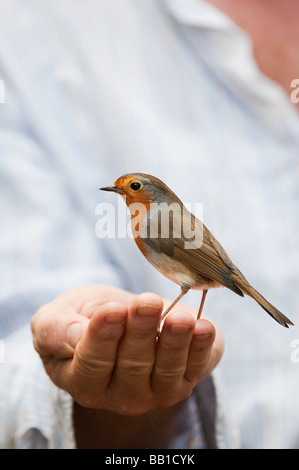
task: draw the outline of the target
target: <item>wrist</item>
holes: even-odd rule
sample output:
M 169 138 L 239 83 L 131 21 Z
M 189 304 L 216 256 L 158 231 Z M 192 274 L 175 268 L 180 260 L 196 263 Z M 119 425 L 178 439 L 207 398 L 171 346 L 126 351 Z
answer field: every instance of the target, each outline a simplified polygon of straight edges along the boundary
M 186 399 L 169 408 L 160 408 L 144 414 L 140 416 L 128 416 L 115 413 L 110 411 L 85 408 L 74 402 L 74 418 L 75 436 L 77 448 L 101 448 L 105 449 L 118 448 L 168 448 L 170 443 L 182 431 L 184 418 L 187 410 L 187 399 Z

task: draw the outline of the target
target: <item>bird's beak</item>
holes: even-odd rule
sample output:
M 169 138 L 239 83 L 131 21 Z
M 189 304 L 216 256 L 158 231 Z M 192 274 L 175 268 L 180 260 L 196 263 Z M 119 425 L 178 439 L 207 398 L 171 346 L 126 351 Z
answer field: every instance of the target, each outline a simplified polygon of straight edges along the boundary
M 115 186 L 109 186 L 105 187 L 99 188 L 101 190 L 114 192 L 118 193 L 122 193 L 123 192 L 122 189 Z

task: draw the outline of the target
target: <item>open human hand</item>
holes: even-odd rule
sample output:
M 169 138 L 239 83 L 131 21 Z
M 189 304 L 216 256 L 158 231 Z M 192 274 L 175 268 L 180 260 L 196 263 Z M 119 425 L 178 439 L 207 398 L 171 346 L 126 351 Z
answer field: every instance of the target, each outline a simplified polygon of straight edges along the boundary
M 206 319 L 194 320 L 196 313 L 191 308 L 178 304 L 166 318 L 159 341 L 156 341 L 156 334 L 163 307 L 163 298 L 149 292 L 138 295 L 111 286 L 99 285 L 89 285 L 76 288 L 66 292 L 39 309 L 33 317 L 31 322 L 34 345 L 42 360 L 46 371 L 55 384 L 69 393 L 77 403 L 83 407 L 110 411 L 124 415 L 137 416 L 158 408 L 170 407 L 188 397 L 196 385 L 213 370 L 221 357 L 223 349 L 222 335 L 214 325 Z

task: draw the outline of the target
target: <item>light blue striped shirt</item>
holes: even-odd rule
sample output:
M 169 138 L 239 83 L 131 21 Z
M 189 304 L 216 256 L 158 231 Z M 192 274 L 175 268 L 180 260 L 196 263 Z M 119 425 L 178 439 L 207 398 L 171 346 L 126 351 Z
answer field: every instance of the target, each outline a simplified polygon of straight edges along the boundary
M 72 420 L 72 400 L 68 395 L 51 384 L 32 345 L 28 321 L 37 308 L 68 288 L 93 282 L 112 284 L 135 292 L 152 291 L 173 299 L 179 294 L 178 287 L 156 272 L 141 255 L 130 238 L 97 238 L 95 228 L 99 216 L 95 213 L 97 205 L 104 201 L 114 204 L 117 212 L 125 209 L 113 195 L 100 193 L 98 187 L 110 184 L 123 173 L 140 171 L 158 176 L 186 203 L 203 202 L 203 220 L 254 287 L 290 318 L 297 325 L 288 330 L 278 326 L 252 299 L 239 297 L 226 289 L 216 289 L 208 293 L 204 312 L 222 328 L 226 346 L 224 356 L 213 375 L 216 388 L 211 392 L 211 382 L 206 381 L 190 399 L 189 413 L 193 420 L 172 447 L 205 447 L 206 418 L 216 406 L 216 436 L 219 447 L 239 446 L 246 448 L 299 448 L 299 363 L 294 345 L 298 347 L 299 301 L 296 294 L 299 289 L 299 116 L 289 97 L 279 85 L 262 75 L 254 61 L 250 39 L 217 9 L 201 0 L 30 0 L 25 2 L 0 0 L 0 78 L 5 85 L 5 102 L 0 105 L 1 264 L 0 315 L 1 350 L 0 379 L 0 447 L 75 447 Z M 201 294 L 193 290 L 183 300 L 197 309 Z M 198 409 L 202 419 L 193 419 Z

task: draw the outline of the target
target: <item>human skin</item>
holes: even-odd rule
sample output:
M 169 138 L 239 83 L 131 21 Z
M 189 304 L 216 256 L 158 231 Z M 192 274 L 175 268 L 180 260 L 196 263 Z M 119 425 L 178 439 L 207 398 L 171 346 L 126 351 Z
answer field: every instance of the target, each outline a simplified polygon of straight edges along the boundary
M 284 1 L 280 0 L 244 0 L 240 1 L 234 0 L 206 0 L 221 10 L 227 15 L 239 26 L 248 33 L 252 41 L 253 47 L 253 53 L 257 63 L 261 71 L 270 78 L 280 84 L 289 95 L 292 93 L 291 82 L 295 79 L 299 79 L 299 52 L 298 48 L 299 40 L 299 2 L 295 0 Z M 294 104 L 299 110 L 299 102 Z
M 177 422 L 184 411 L 185 400 L 202 378 L 211 372 L 221 357 L 223 346 L 221 335 L 209 321 L 202 319 L 195 322 L 192 309 L 177 305 L 166 319 L 159 343 L 153 342 L 162 308 L 162 299 L 152 294 L 143 294 L 139 297 L 110 288 L 102 290 L 98 287 L 87 286 L 66 293 L 40 309 L 33 319 L 32 324 L 35 345 L 43 360 L 46 370 L 57 385 L 69 391 L 74 398 L 74 422 L 78 447 L 166 447 Z M 207 0 L 232 18 L 252 39 L 254 56 L 261 71 L 282 86 L 289 95 L 293 91 L 290 87 L 291 81 L 299 77 L 298 43 L 299 39 L 299 4 L 297 0 L 241 0 Z M 101 344 L 110 344 L 109 351 L 115 354 L 113 363 L 100 363 Z M 97 388 L 99 384 L 98 369 L 99 365 L 108 387 L 98 395 Z M 146 315 L 137 315 L 137 305 L 150 305 Z M 77 323 L 81 324 L 81 336 L 75 326 L 72 334 L 67 337 L 68 326 Z M 194 370 L 192 380 L 181 371 Z M 113 320 L 119 315 L 125 318 L 119 323 Z M 134 400 L 130 399 L 130 391 L 134 390 Z M 143 354 L 150 354 L 146 360 Z M 111 320 L 104 321 L 107 315 Z M 299 103 L 293 104 L 299 108 Z
M 195 386 L 214 369 L 221 357 L 223 349 L 223 340 L 220 332 L 208 319 L 195 320 L 196 311 L 186 306 L 176 307 L 166 318 L 160 339 L 156 343 L 156 333 L 163 307 L 163 300 L 155 294 L 147 293 L 136 295 L 111 286 L 89 285 L 70 290 L 39 309 L 31 320 L 34 344 L 43 361 L 46 371 L 57 386 L 68 391 L 74 400 L 74 418 L 77 447 L 165 447 L 175 432 L 186 405 L 185 400 L 192 392 Z

